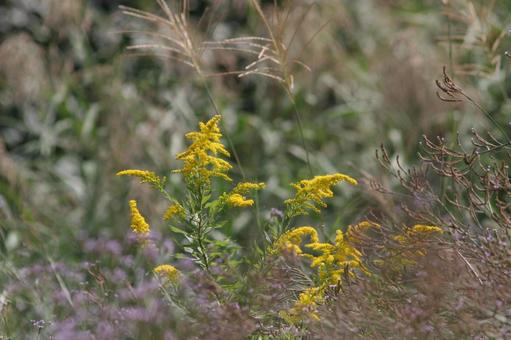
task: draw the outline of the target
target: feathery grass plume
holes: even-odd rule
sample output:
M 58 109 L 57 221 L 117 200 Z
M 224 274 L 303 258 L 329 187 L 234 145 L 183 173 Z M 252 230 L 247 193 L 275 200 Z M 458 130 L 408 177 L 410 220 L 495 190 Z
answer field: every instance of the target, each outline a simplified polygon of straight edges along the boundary
M 166 221 L 170 220 L 175 217 L 184 217 L 185 215 L 185 210 L 183 206 L 181 204 L 177 203 L 172 203 L 167 209 L 164 214 L 163 219 Z
M 216 156 L 221 155 L 229 157 L 230 155 L 220 140 L 222 136 L 218 124 L 221 119 L 221 115 L 216 115 L 205 123 L 199 122 L 199 131 L 186 133 L 186 138 L 192 141 L 192 143 L 187 150 L 177 155 L 176 159 L 184 162 L 183 168 L 172 171 L 175 173 L 182 173 L 188 185 L 195 188 L 199 188 L 203 186 L 210 187 L 211 183 L 211 177 L 220 177 L 228 182 L 233 180 L 226 174 L 232 167 L 230 163 L 223 159 Z
M 137 207 L 137 203 L 136 200 L 131 200 L 130 199 L 129 204 L 131 211 L 131 227 L 134 233 L 139 234 L 145 235 L 149 233 L 150 231 L 150 227 L 149 225 L 139 211 Z
M 161 42 L 151 42 L 129 46 L 128 50 L 137 52 L 134 55 L 154 55 L 173 60 L 189 66 L 195 69 L 198 73 L 202 73 L 201 66 L 201 56 L 204 51 L 203 47 L 188 21 L 188 1 L 183 1 L 180 12 L 177 12 L 170 8 L 164 0 L 156 0 L 156 1 L 165 14 L 166 17 L 159 16 L 148 12 L 124 6 L 120 6 L 123 14 L 144 20 L 162 27 L 168 31 L 168 33 L 160 33 L 149 31 L 128 31 L 127 33 L 139 34 L 151 37 L 151 39 L 161 39 Z
M 288 217 L 292 217 L 300 215 L 307 215 L 309 210 L 319 213 L 321 208 L 327 207 L 327 204 L 322 199 L 333 197 L 332 186 L 340 182 L 346 182 L 352 185 L 357 185 L 357 181 L 351 177 L 340 173 L 330 174 L 331 175 L 316 176 L 312 179 L 306 180 L 301 180 L 300 182 L 292 184 L 296 191 L 295 197 L 284 202 L 286 205 L 286 213 Z
M 254 36 L 239 37 L 226 39 L 219 41 L 209 41 L 204 43 L 210 49 L 242 52 L 254 56 L 255 60 L 246 65 L 242 71 L 237 72 L 239 77 L 244 77 L 252 75 L 258 75 L 278 81 L 290 94 L 294 87 L 293 67 L 298 65 L 309 71 L 311 70 L 306 64 L 290 55 L 290 49 L 295 39 L 299 27 L 295 27 L 295 31 L 287 35 L 291 37 L 286 41 L 286 31 L 289 26 L 288 18 L 291 16 L 291 12 L 297 8 L 296 6 L 288 6 L 283 10 L 279 10 L 276 5 L 272 16 L 274 20 L 270 21 L 257 0 L 250 0 L 250 2 L 262 21 L 268 33 L 268 37 Z M 307 15 L 312 6 L 309 6 L 302 15 L 302 19 Z
M 244 70 L 230 73 L 238 74 L 239 78 L 253 75 L 257 75 L 276 80 L 284 89 L 293 107 L 302 145 L 305 151 L 306 161 L 310 176 L 313 175 L 309 149 L 305 140 L 301 113 L 298 109 L 293 91 L 295 82 L 293 72 L 296 65 L 300 66 L 310 72 L 311 70 L 308 65 L 297 58 L 291 56 L 290 49 L 297 35 L 299 28 L 298 24 L 287 41 L 285 33 L 289 33 L 288 27 L 290 26 L 288 20 L 292 12 L 297 6 L 288 5 L 286 9 L 280 11 L 275 3 L 271 22 L 261 6 L 258 0 L 250 0 L 267 31 L 269 37 L 254 36 L 231 38 L 216 42 L 205 42 L 209 49 L 214 49 L 245 52 L 255 57 L 255 60 L 244 67 Z M 311 42 L 316 35 L 324 28 L 325 24 L 312 34 L 306 45 Z M 313 5 L 309 5 L 302 15 L 301 23 L 308 14 Z M 306 46 L 302 47 L 303 52 Z
M 161 178 L 151 171 L 143 170 L 129 169 L 127 170 L 123 170 L 116 173 L 116 176 L 131 176 L 140 178 L 142 184 L 143 183 L 149 183 L 153 185 L 158 188 L 161 188 L 165 179 L 166 178 Z
M 161 277 L 163 277 L 170 282 L 175 283 L 177 282 L 181 274 L 174 266 L 168 264 L 164 264 L 158 266 L 153 269 L 153 272 Z

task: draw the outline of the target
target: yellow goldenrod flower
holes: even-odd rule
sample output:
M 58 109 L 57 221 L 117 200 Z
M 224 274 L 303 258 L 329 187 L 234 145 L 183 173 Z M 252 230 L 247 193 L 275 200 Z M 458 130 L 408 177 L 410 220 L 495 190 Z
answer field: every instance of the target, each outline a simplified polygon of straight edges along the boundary
M 356 268 L 366 273 L 368 273 L 362 263 L 362 253 L 353 246 L 349 241 L 345 239 L 343 232 L 341 230 L 337 230 L 334 244 L 326 243 L 322 243 L 318 242 L 307 244 L 306 247 L 314 251 L 323 253 L 320 256 L 312 256 L 311 268 L 317 267 L 318 269 L 321 280 L 330 284 L 337 284 L 341 277 L 341 274 L 348 270 L 347 274 L 354 275 L 351 270 Z
M 287 206 L 288 212 L 288 216 L 292 217 L 299 215 L 304 215 L 308 214 L 308 209 L 318 213 L 320 212 L 320 208 L 324 208 L 328 206 L 322 199 L 334 196 L 331 187 L 337 183 L 345 181 L 353 185 L 357 184 L 356 180 L 346 175 L 339 173 L 334 174 L 321 176 L 316 176 L 312 179 L 300 181 L 291 185 L 297 190 L 295 197 L 284 202 Z
M 307 226 L 303 226 L 283 233 L 279 238 L 274 244 L 271 253 L 278 253 L 282 251 L 286 251 L 294 254 L 299 255 L 303 253 L 300 247 L 301 242 L 305 236 L 310 236 L 311 243 L 315 243 L 319 242 L 317 231 L 313 227 Z
M 226 201 L 226 202 L 229 206 L 236 207 L 248 207 L 253 205 L 254 201 L 251 199 L 247 199 L 241 195 L 236 193 L 227 196 Z
M 443 233 L 443 230 L 440 228 L 436 226 L 432 226 L 426 225 L 416 224 L 418 225 L 414 225 L 409 232 L 416 234 L 419 233 L 425 234 L 430 233 Z
M 349 225 L 347 231 L 347 236 L 353 243 L 353 241 L 357 241 L 364 232 L 370 229 L 377 229 L 382 228 L 380 224 L 369 221 L 363 221 L 355 225 Z
M 222 135 L 218 126 L 221 116 L 218 114 L 205 123 L 199 122 L 199 132 L 190 132 L 185 135 L 192 143 L 187 150 L 177 155 L 175 158 L 184 162 L 183 168 L 173 171 L 176 173 L 182 173 L 187 181 L 197 186 L 210 183 L 210 178 L 215 176 L 223 178 L 224 180 L 231 181 L 227 173 L 232 167 L 230 163 L 216 156 L 220 154 L 229 157 L 229 153 L 220 141 Z
M 412 227 L 407 229 L 404 234 L 394 236 L 393 239 L 399 243 L 402 244 L 409 242 L 417 241 L 422 238 L 427 237 L 431 234 L 438 233 L 443 233 L 443 231 L 440 227 L 434 226 L 425 225 L 417 224 Z
M 146 234 L 150 232 L 150 227 L 143 217 L 139 211 L 137 207 L 137 202 L 134 200 L 130 200 L 129 203 L 131 211 L 131 227 L 133 231 L 134 232 L 138 234 Z
M 244 182 L 240 182 L 242 183 L 238 183 L 232 191 L 233 193 L 244 194 L 245 194 L 250 191 L 255 190 L 260 190 L 264 188 L 265 187 L 265 183 L 258 183 Z
M 285 321 L 291 324 L 295 324 L 301 322 L 305 317 L 315 321 L 320 320 L 317 310 L 318 305 L 322 303 L 324 299 L 324 287 L 311 287 L 302 292 L 299 296 L 293 307 L 286 311 L 281 311 L 279 314 Z
M 394 263 L 395 266 L 412 265 L 416 264 L 417 262 L 415 258 L 427 255 L 426 242 L 428 238 L 437 233 L 441 234 L 443 231 L 440 227 L 418 224 L 408 228 L 401 234 L 393 236 L 393 240 L 399 244 L 399 249 L 391 249 L 390 252 L 391 256 L 389 260 Z
M 359 223 L 354 225 L 350 225 L 348 226 L 348 230 L 346 232 L 346 236 L 352 244 L 360 244 L 363 239 L 365 232 L 371 229 L 380 229 L 381 227 L 382 226 L 377 223 L 376 223 L 368 221 L 363 221 Z
M 185 213 L 185 211 L 182 205 L 178 203 L 175 203 L 169 206 L 164 214 L 163 219 L 166 220 L 171 220 L 174 216 L 178 216 L 183 217 Z
M 243 195 L 250 191 L 255 190 L 259 190 L 265 187 L 265 183 L 259 183 L 243 182 L 237 184 L 233 190 L 229 193 L 223 195 L 223 198 L 228 205 L 232 207 L 245 207 L 251 206 L 255 203 L 252 199 L 248 199 L 245 197 Z
M 319 280 L 319 285 L 316 287 L 311 287 L 302 292 L 299 296 L 293 307 L 285 311 L 280 311 L 280 316 L 290 324 L 295 324 L 301 321 L 305 318 L 312 320 L 319 320 L 319 316 L 317 312 L 317 308 L 324 300 L 325 290 L 332 285 L 337 285 L 345 275 L 355 276 L 353 269 L 357 269 L 369 275 L 370 274 L 362 263 L 362 253 L 356 248 L 349 238 L 349 234 L 344 235 L 341 230 L 337 230 L 334 243 L 324 243 L 320 242 L 316 231 L 313 227 L 301 227 L 284 233 L 274 244 L 274 249 L 290 251 L 297 255 L 306 257 L 312 260 L 310 264 L 311 268 L 317 268 Z M 305 254 L 300 247 L 304 236 L 309 236 L 312 241 L 304 246 L 309 249 L 314 253 L 321 253 L 318 255 Z M 365 229 L 378 225 L 368 222 L 366 223 L 362 222 L 357 226 L 361 229 Z
M 165 265 L 160 265 L 153 269 L 154 273 L 166 278 L 168 280 L 173 283 L 177 282 L 180 276 L 180 272 L 173 266 L 168 264 L 163 264 Z
M 395 235 L 394 237 L 393 235 L 393 240 L 399 243 L 400 244 L 405 244 L 407 241 L 407 237 L 406 237 L 403 235 Z
M 164 181 L 153 172 L 144 170 L 140 170 L 130 169 L 129 170 L 125 170 L 117 172 L 116 176 L 131 176 L 140 178 L 142 183 L 150 183 L 159 187 L 162 183 Z

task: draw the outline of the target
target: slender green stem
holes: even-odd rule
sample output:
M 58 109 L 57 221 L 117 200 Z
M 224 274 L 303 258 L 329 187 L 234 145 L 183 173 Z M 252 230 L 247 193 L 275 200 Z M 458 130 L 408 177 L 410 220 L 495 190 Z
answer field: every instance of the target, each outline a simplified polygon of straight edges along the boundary
M 479 104 L 471 98 L 465 94 L 463 92 L 463 96 L 471 103 L 490 120 L 493 124 L 501 133 L 506 140 L 507 143 L 511 143 L 511 140 L 507 133 L 501 125 L 496 121 L 494 117 Z
M 212 94 L 208 84 L 204 75 L 198 63 L 194 61 L 195 69 L 200 79 L 205 90 L 209 100 L 215 112 L 215 114 L 220 115 L 220 111 L 216 102 Z M 229 145 L 229 147 L 232 151 L 235 161 L 239 169 L 244 181 L 246 177 L 239 156 L 222 119 L 221 121 L 222 128 L 225 134 L 225 137 Z
M 447 24 L 448 48 L 449 70 L 451 74 L 454 74 L 453 50 L 451 37 L 452 33 L 452 24 L 450 19 L 448 15 L 446 15 Z M 449 113 L 449 122 L 451 126 L 451 134 L 456 135 L 457 126 L 455 117 L 452 109 Z M 441 196 L 442 198 L 446 194 L 447 182 L 447 178 L 443 178 L 441 182 L 441 189 L 440 187 Z M 453 147 L 455 142 L 455 138 L 452 138 L 451 147 Z M 448 156 L 448 162 L 452 157 Z
M 284 86 L 287 95 L 291 102 L 293 106 L 295 116 L 300 136 L 303 147 L 305 151 L 306 157 L 306 161 L 310 177 L 312 178 L 313 174 L 312 166 L 311 165 L 308 147 L 306 143 L 304 134 L 303 129 L 303 125 L 300 112 L 299 112 L 295 99 L 293 95 L 288 87 Z
M 203 202 L 203 188 L 199 186 L 198 194 L 199 198 L 195 201 L 199 203 L 198 204 L 197 215 L 198 213 L 197 235 L 197 239 L 196 239 L 200 256 L 206 271 L 210 275 L 209 260 L 206 253 L 206 248 L 203 242 L 205 237 L 203 227 L 204 229 L 203 210 L 204 209 Z

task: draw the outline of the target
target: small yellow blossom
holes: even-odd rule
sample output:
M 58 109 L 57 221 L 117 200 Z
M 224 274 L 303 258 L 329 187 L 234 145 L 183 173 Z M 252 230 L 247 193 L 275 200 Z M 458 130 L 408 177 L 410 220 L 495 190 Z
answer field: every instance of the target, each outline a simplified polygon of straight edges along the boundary
M 232 207 L 246 207 L 251 206 L 255 203 L 252 199 L 248 199 L 243 195 L 250 191 L 259 190 L 265 187 L 264 183 L 241 182 L 237 184 L 233 190 L 229 193 L 223 196 L 227 204 Z
M 352 269 L 358 269 L 365 273 L 368 273 L 362 263 L 362 253 L 354 247 L 348 239 L 345 239 L 343 232 L 341 230 L 337 230 L 334 244 L 326 243 L 319 243 L 319 242 L 307 244 L 306 247 L 314 251 L 323 253 L 321 255 L 312 257 L 311 267 L 313 268 L 317 267 L 321 281 L 331 284 L 336 284 L 340 281 L 342 272 L 354 276 Z
M 180 276 L 180 272 L 173 266 L 168 264 L 163 264 L 165 265 L 160 265 L 156 267 L 153 271 L 157 274 L 163 277 L 164 277 L 171 282 L 176 283 Z
M 372 229 L 377 229 L 381 228 L 381 225 L 377 223 L 369 221 L 363 221 L 355 225 L 349 225 L 346 233 L 348 238 L 349 238 L 350 242 L 355 243 L 361 241 L 361 238 L 366 231 Z
M 232 167 L 230 163 L 223 159 L 216 156 L 221 155 L 229 157 L 229 153 L 220 141 L 222 135 L 218 126 L 221 116 L 218 114 L 205 123 L 199 122 L 199 132 L 190 132 L 185 135 L 192 143 L 187 150 L 177 155 L 176 159 L 184 162 L 183 168 L 173 171 L 176 173 L 182 173 L 187 181 L 199 187 L 204 184 L 209 185 L 211 177 L 220 177 L 228 181 L 232 179 L 226 174 Z
M 404 234 L 393 236 L 394 240 L 401 244 L 404 244 L 408 242 L 417 241 L 422 238 L 428 237 L 429 235 L 437 233 L 443 233 L 443 231 L 440 227 L 434 226 L 425 225 L 417 224 L 412 227 L 407 229 Z
M 292 308 L 280 312 L 280 316 L 290 324 L 295 324 L 307 318 L 311 320 L 319 320 L 319 316 L 317 312 L 317 308 L 324 300 L 325 291 L 329 286 L 339 284 L 346 275 L 355 276 L 354 268 L 366 274 L 370 274 L 363 264 L 362 259 L 363 254 L 356 248 L 350 237 L 355 229 L 361 229 L 357 231 L 379 226 L 379 225 L 369 222 L 363 222 L 351 228 L 352 233 L 348 231 L 346 235 L 340 230 L 336 231 L 335 241 L 331 243 L 327 242 L 319 242 L 318 234 L 314 228 L 310 227 L 301 227 L 284 233 L 275 243 L 273 247 L 273 252 L 280 251 L 289 251 L 296 255 L 305 257 L 311 260 L 310 267 L 317 269 L 319 280 L 319 285 L 305 290 L 301 293 Z M 305 236 L 310 236 L 310 243 L 305 244 L 304 247 L 309 249 L 313 255 L 305 253 L 300 246 Z
M 333 197 L 333 193 L 331 187 L 337 183 L 345 181 L 353 185 L 357 184 L 356 180 L 346 175 L 339 173 L 321 176 L 316 176 L 312 179 L 300 181 L 291 185 L 296 189 L 296 194 L 294 198 L 289 199 L 284 202 L 287 206 L 288 210 L 288 216 L 307 215 L 309 210 L 319 213 L 321 208 L 327 207 L 327 204 L 322 199 Z
M 443 233 L 443 230 L 440 228 L 436 226 L 432 226 L 426 225 L 417 224 L 412 227 L 410 231 L 411 232 L 415 234 L 420 233 L 424 234 L 429 233 Z
M 285 321 L 291 324 L 296 324 L 303 320 L 304 318 L 308 318 L 314 321 L 320 320 L 319 316 L 317 312 L 317 307 L 323 302 L 324 298 L 324 287 L 311 287 L 302 292 L 299 296 L 293 307 L 286 311 L 281 311 L 279 314 Z
M 396 242 L 400 244 L 404 244 L 406 243 L 408 238 L 406 236 L 402 235 L 397 235 L 393 236 L 393 238 Z
M 265 187 L 265 183 L 261 183 L 243 182 L 239 182 L 232 191 L 233 193 L 244 194 L 245 194 L 250 191 L 255 190 L 260 190 L 264 188 Z
M 125 170 L 117 172 L 116 176 L 131 176 L 140 178 L 142 183 L 150 183 L 159 187 L 162 183 L 164 181 L 153 172 L 145 170 L 141 170 L 129 169 L 130 170 Z
M 299 255 L 303 253 L 300 247 L 301 242 L 305 236 L 309 236 L 311 243 L 315 243 L 319 242 L 317 231 L 313 227 L 307 226 L 303 226 L 286 232 L 280 236 L 274 244 L 271 253 L 278 253 L 282 251 L 286 251 L 296 255 Z
M 137 207 L 137 202 L 134 200 L 130 200 L 129 203 L 131 211 L 131 227 L 133 231 L 134 232 L 138 234 L 146 234 L 150 232 L 150 227 L 143 217 L 139 211 Z
M 183 217 L 185 213 L 185 211 L 182 205 L 178 203 L 174 203 L 168 207 L 164 214 L 163 219 L 167 221 L 167 220 L 171 220 L 173 217 L 178 216 Z
M 396 266 L 413 265 L 417 263 L 416 258 L 427 255 L 426 240 L 434 234 L 440 234 L 444 232 L 440 227 L 427 225 L 418 224 L 406 229 L 404 233 L 393 236 L 393 240 L 397 242 L 402 249 L 395 249 L 390 251 L 391 256 L 389 260 Z
M 241 195 L 236 193 L 234 193 L 227 196 L 226 201 L 229 206 L 236 207 L 248 207 L 253 205 L 254 203 L 255 202 L 251 199 L 247 199 Z

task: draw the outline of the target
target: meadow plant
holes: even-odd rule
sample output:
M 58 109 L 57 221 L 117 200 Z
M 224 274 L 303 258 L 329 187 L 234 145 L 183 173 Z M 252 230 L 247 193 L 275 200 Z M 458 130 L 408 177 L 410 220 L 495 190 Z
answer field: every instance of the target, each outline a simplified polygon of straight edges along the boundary
M 218 114 L 205 123 L 199 123 L 199 131 L 186 134 L 191 143 L 187 150 L 178 154 L 176 158 L 184 163 L 182 168 L 171 171 L 177 174 L 182 174 L 186 187 L 186 193 L 183 199 L 175 197 L 165 189 L 165 177 L 159 177 L 152 172 L 143 170 L 125 170 L 117 172 L 117 176 L 132 176 L 140 178 L 142 182 L 150 184 L 161 192 L 169 200 L 169 205 L 162 218 L 169 223 L 173 232 L 181 234 L 185 238 L 181 248 L 187 253 L 204 269 L 210 273 L 211 262 L 215 260 L 212 248 L 229 241 L 223 239 L 216 243 L 208 236 L 212 231 L 222 226 L 222 222 L 218 218 L 224 210 L 230 207 L 248 207 L 253 205 L 254 201 L 245 197 L 247 193 L 264 188 L 264 183 L 239 182 L 231 191 L 215 195 L 213 188 L 213 178 L 218 177 L 224 181 L 231 182 L 228 172 L 232 167 L 228 161 L 222 158 L 230 155 L 221 142 L 222 134 L 218 126 L 221 117 Z M 130 201 L 133 231 L 143 237 L 149 233 L 150 228 L 146 221 L 139 211 L 135 200 Z M 163 267 L 158 267 L 156 272 L 161 272 Z
M 265 183 L 240 182 L 229 191 L 217 193 L 214 179 L 231 182 L 229 171 L 232 166 L 221 156 L 228 157 L 229 153 L 221 141 L 222 133 L 218 126 L 221 116 L 217 115 L 206 122 L 199 124 L 199 131 L 186 134 L 191 143 L 187 149 L 175 157 L 184 163 L 183 167 L 171 172 L 183 175 L 186 188 L 185 199 L 181 198 L 166 190 L 164 178 L 146 170 L 121 170 L 117 176 L 134 176 L 158 189 L 169 201 L 169 206 L 163 217 L 175 235 L 182 236 L 177 241 L 180 252 L 175 258 L 191 258 L 204 272 L 214 287 L 213 296 L 218 302 L 223 304 L 239 291 L 246 290 L 246 284 L 238 281 L 243 272 L 234 273 L 235 281 L 226 280 L 225 266 L 221 265 L 225 258 L 231 265 L 226 270 L 242 271 L 236 264 L 254 266 L 265 273 L 270 265 L 283 256 L 294 258 L 299 262 L 306 261 L 309 268 L 301 270 L 310 283 L 298 290 L 295 303 L 278 311 L 279 316 L 286 323 L 294 326 L 303 324 L 304 320 L 321 321 L 318 308 L 336 296 L 336 292 L 347 282 L 361 275 L 372 275 L 365 263 L 364 254 L 358 247 L 358 239 L 369 230 L 381 228 L 379 224 L 366 220 L 345 230 L 338 229 L 332 242 L 321 242 L 316 228 L 309 226 L 293 227 L 295 218 L 313 213 L 318 214 L 327 206 L 324 200 L 333 197 L 332 186 L 342 182 L 357 186 L 357 181 L 350 176 L 340 173 L 318 176 L 292 184 L 296 192 L 294 196 L 284 201 L 284 211 L 280 214 L 274 214 L 274 222 L 267 225 L 266 233 L 268 237 L 265 245 L 256 247 L 262 255 L 251 261 L 250 249 L 246 250 L 244 256 L 235 250 L 239 247 L 225 237 L 221 239 L 211 237 L 212 232 L 230 223 L 222 214 L 225 209 L 251 207 L 255 201 L 246 197 L 248 193 L 263 189 Z M 436 226 L 416 225 L 392 237 L 403 251 L 391 255 L 386 261 L 398 261 L 399 266 L 412 265 L 416 263 L 413 259 L 428 254 L 425 242 L 434 234 L 442 233 L 442 229 Z M 150 227 L 137 208 L 136 201 L 131 199 L 132 229 L 142 242 L 141 247 L 148 247 Z M 176 289 L 182 274 L 172 264 L 162 264 L 152 270 Z M 166 296 L 176 305 L 183 304 L 180 296 L 170 292 L 163 286 Z

